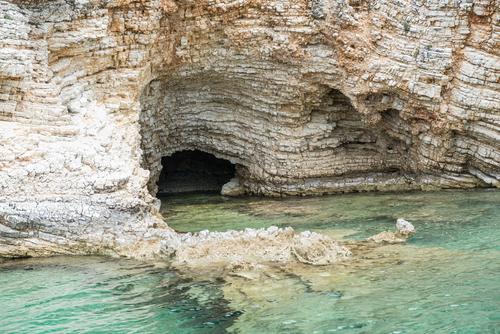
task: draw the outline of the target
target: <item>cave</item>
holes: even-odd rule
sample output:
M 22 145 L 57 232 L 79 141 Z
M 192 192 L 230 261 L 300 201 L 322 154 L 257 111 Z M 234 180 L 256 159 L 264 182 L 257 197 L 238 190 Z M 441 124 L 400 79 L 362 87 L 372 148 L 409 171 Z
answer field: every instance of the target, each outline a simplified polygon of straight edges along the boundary
M 188 193 L 219 193 L 225 183 L 229 182 L 235 175 L 235 165 L 227 160 L 218 158 L 211 154 L 198 150 L 185 150 L 176 152 L 169 156 L 166 156 L 161 159 L 162 168 L 159 179 L 157 183 L 158 189 L 157 196 L 164 196 L 173 194 Z

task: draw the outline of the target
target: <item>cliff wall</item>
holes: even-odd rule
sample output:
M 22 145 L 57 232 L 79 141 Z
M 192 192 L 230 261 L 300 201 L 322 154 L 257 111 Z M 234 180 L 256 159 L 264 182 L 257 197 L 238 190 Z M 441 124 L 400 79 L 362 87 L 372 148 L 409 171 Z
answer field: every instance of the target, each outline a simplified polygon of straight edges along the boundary
M 159 252 L 166 247 L 164 234 L 174 233 L 158 217 L 157 182 L 160 176 L 162 158 L 183 150 L 199 150 L 233 162 L 240 183 L 248 193 L 272 196 L 378 190 L 499 187 L 500 171 L 500 6 L 496 0 L 234 0 L 57 0 L 1 1 L 0 6 L 0 255 L 11 256 L 63 253 L 100 253 L 146 255 Z

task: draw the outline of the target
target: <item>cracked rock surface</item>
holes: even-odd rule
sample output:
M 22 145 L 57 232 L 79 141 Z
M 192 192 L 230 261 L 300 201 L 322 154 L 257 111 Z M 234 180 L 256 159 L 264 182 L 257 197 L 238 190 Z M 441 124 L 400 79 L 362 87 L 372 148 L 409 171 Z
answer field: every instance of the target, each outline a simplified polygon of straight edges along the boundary
M 0 0 L 0 256 L 26 256 L 58 254 L 115 254 L 139 257 L 170 253 L 168 241 L 176 234 L 159 217 L 156 194 L 162 158 L 183 150 L 200 150 L 235 164 L 240 193 L 274 196 L 319 194 L 356 191 L 489 187 L 500 187 L 500 6 L 497 0 L 328 0 L 195 0 L 53 0 Z

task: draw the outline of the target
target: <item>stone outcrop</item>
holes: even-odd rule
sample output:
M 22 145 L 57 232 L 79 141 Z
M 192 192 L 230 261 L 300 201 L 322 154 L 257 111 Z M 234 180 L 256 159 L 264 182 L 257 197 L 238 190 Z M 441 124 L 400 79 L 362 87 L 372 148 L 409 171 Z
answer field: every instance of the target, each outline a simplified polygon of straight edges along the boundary
M 212 232 L 204 231 L 194 234 L 189 233 L 181 235 L 171 246 L 175 249 L 174 266 L 188 268 L 198 268 L 215 265 L 220 267 L 253 265 L 260 263 L 271 263 L 283 264 L 294 262 L 312 265 L 329 265 L 347 259 L 351 256 L 351 252 L 346 248 L 328 237 L 312 232 L 297 233 L 290 227 L 282 229 L 273 226 L 267 229 L 247 229 L 243 231 Z
M 297 0 L 53 0 L 0 0 L 0 255 L 13 256 L 65 253 L 112 253 L 137 256 L 164 252 L 163 234 L 173 234 L 158 215 L 157 182 L 161 174 L 161 158 L 183 150 L 201 150 L 236 164 L 236 177 L 246 193 L 274 196 L 356 191 L 479 187 L 500 185 L 500 6 L 496 0 Z
M 223 185 L 222 189 L 221 190 L 221 195 L 233 197 L 242 196 L 245 194 L 245 190 L 243 186 L 240 183 L 240 182 L 239 178 L 235 177 L 235 178 L 230 179 L 230 181 Z
M 398 218 L 396 224 L 396 232 L 384 231 L 377 234 L 368 238 L 367 241 L 371 241 L 377 243 L 403 243 L 407 241 L 416 231 L 414 225 L 402 218 Z

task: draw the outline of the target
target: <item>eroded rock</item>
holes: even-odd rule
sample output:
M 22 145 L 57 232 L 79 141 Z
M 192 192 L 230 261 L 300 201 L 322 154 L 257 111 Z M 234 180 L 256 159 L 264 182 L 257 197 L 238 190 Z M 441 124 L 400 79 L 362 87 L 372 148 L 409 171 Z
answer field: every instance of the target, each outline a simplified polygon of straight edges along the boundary
M 367 241 L 372 241 L 376 243 L 403 243 L 415 233 L 416 233 L 415 227 L 409 222 L 402 218 L 398 218 L 396 224 L 396 232 L 385 231 L 377 234 L 368 238 Z
M 398 233 L 409 236 L 415 233 L 416 231 L 414 226 L 413 225 L 413 224 L 402 218 L 398 218 L 396 224 L 396 228 L 398 232 Z
M 335 192 L 453 188 L 498 187 L 500 178 L 499 81 L 499 8 L 494 0 L 477 2 L 409 1 L 309 1 L 305 0 L 219 1 L 112 0 L 108 1 L 0 1 L 0 256 L 11 256 L 85 253 L 153 256 L 161 252 L 160 244 L 172 240 L 168 227 L 152 228 L 162 225 L 155 196 L 163 158 L 181 150 L 202 150 L 237 165 L 236 174 L 245 193 L 272 196 L 325 194 Z M 300 258 L 309 245 L 301 242 L 296 252 Z
M 240 182 L 239 178 L 232 178 L 229 182 L 223 185 L 221 192 L 222 195 L 225 196 L 235 197 L 244 195 L 245 193 L 245 189 L 240 183 Z
M 270 227 L 266 229 L 247 229 L 243 231 L 214 232 L 204 231 L 193 234 L 189 233 L 180 236 L 179 242 L 175 249 L 174 264 L 178 266 L 199 267 L 216 265 L 221 266 L 245 266 L 266 263 L 284 264 L 296 262 L 314 265 L 323 265 L 332 264 L 347 259 L 351 254 L 349 250 L 328 237 L 312 232 L 297 233 L 291 228 L 284 228 Z

